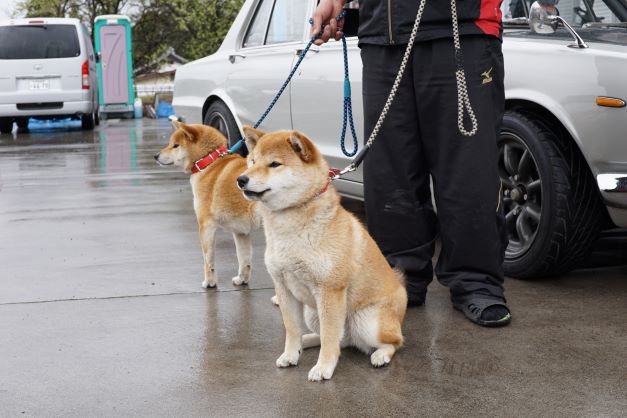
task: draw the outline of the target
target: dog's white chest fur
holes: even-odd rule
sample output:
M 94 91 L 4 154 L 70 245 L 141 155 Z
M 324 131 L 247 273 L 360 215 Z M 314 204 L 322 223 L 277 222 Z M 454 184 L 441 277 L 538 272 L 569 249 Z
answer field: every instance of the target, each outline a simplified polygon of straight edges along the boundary
M 315 307 L 314 291 L 319 283 L 329 276 L 332 268 L 332 261 L 320 250 L 322 246 L 321 239 L 323 234 L 317 232 L 311 228 L 306 228 L 299 230 L 290 227 L 288 222 L 278 228 L 274 227 L 266 229 L 267 246 L 265 259 L 268 269 L 275 278 L 283 281 L 285 285 L 299 301 L 310 306 Z

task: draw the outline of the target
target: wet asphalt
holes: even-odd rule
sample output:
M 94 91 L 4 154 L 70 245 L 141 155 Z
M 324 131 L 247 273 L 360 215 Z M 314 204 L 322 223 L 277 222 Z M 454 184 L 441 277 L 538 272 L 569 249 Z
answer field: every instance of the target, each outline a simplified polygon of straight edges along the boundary
M 263 264 L 263 233 L 256 233 L 251 285 L 240 289 L 229 282 L 238 269 L 231 235 L 221 232 L 217 238 L 218 289 L 202 290 L 202 261 L 187 175 L 156 165 L 152 157 L 172 132 L 168 121 L 108 120 L 93 132 L 82 132 L 76 123 L 59 128 L 36 127 L 27 133 L 0 136 L 0 417 L 253 417 L 366 416 L 625 417 L 627 408 L 627 272 L 624 241 L 614 239 L 601 246 L 605 262 L 589 262 L 589 267 L 558 278 L 533 281 L 506 280 L 507 297 L 514 316 L 512 325 L 501 329 L 484 329 L 470 323 L 451 307 L 446 289 L 433 281 L 425 307 L 410 308 L 404 327 L 406 345 L 387 368 L 372 369 L 368 357 L 354 350 L 344 350 L 332 381 L 307 383 L 307 371 L 315 364 L 318 349 L 305 350 L 298 367 L 278 370 L 273 363 L 283 350 L 283 329 L 279 311 L 269 302 L 274 290 Z M 353 201 L 350 206 L 359 212 L 361 206 Z

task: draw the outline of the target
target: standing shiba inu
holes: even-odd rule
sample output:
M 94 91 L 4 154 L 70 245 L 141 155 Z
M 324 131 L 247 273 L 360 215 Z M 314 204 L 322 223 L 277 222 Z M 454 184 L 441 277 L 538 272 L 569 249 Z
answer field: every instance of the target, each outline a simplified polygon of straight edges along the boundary
M 175 165 L 192 174 L 190 180 L 194 198 L 193 203 L 198 222 L 200 238 L 204 260 L 204 280 L 201 285 L 205 288 L 215 287 L 217 283 L 214 262 L 215 234 L 219 226 L 232 233 L 235 241 L 239 266 L 237 275 L 231 281 L 236 285 L 248 284 L 251 273 L 252 244 L 249 233 L 260 226 L 260 218 L 256 209 L 256 204 L 244 199 L 237 187 L 236 179 L 246 168 L 246 160 L 239 155 L 226 153 L 227 140 L 217 129 L 202 125 L 191 125 L 175 122 L 176 131 L 171 135 L 168 146 L 155 155 L 155 159 L 162 165 Z
M 308 380 L 317 381 L 331 378 L 339 358 L 341 346 L 352 345 L 371 355 L 371 364 L 377 367 L 386 365 L 403 342 L 401 327 L 408 302 L 402 275 L 391 268 L 374 242 L 360 222 L 340 206 L 338 193 L 329 185 L 328 166 L 313 143 L 301 133 L 293 131 L 280 131 L 266 134 L 245 126 L 246 142 L 249 151 L 248 168 L 236 181 L 248 199 L 259 202 L 267 243 L 265 262 L 274 282 L 286 332 L 284 353 L 276 361 L 278 368 L 298 364 L 301 349 L 320 344 L 321 348 L 317 364 L 309 371 Z M 300 326 L 303 320 L 313 333 L 302 336 Z

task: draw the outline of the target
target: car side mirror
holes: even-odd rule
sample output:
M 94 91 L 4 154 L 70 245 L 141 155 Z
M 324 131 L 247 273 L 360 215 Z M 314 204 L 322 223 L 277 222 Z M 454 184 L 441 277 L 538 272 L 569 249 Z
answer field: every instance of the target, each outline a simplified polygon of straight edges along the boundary
M 530 28 L 534 33 L 543 34 L 552 34 L 556 32 L 559 22 L 559 18 L 558 11 L 554 4 L 542 1 L 535 1 L 531 6 L 529 13 L 529 22 Z
M 588 46 L 571 25 L 558 14 L 559 12 L 555 6 L 559 0 L 539 0 L 532 3 L 529 13 L 529 24 L 530 28 L 534 33 L 541 34 L 554 34 L 560 24 L 568 30 L 576 41 L 576 43 L 567 45 L 570 47 L 575 48 L 588 48 Z

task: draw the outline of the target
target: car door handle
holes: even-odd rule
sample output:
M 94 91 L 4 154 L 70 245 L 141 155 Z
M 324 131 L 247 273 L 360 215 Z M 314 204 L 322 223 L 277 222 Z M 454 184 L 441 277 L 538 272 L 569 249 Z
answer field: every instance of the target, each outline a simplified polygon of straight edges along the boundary
M 245 55 L 239 54 L 230 54 L 228 58 L 231 63 L 235 63 L 238 57 L 239 58 L 245 59 L 246 57 Z
M 313 52 L 317 53 L 321 51 L 320 50 L 319 48 L 310 47 L 309 52 Z M 304 48 L 300 48 L 295 51 L 296 55 L 301 55 L 304 50 Z

